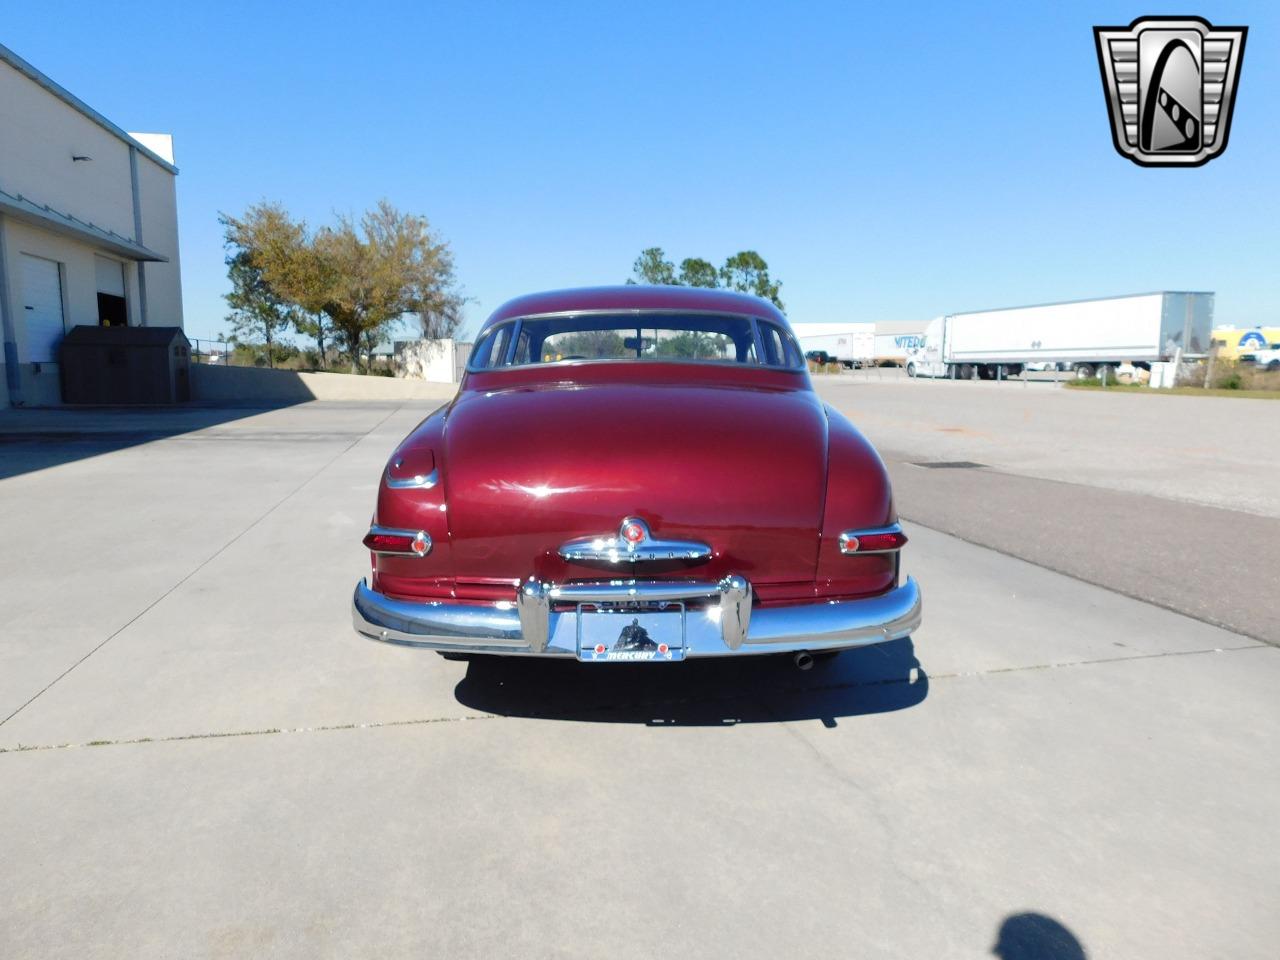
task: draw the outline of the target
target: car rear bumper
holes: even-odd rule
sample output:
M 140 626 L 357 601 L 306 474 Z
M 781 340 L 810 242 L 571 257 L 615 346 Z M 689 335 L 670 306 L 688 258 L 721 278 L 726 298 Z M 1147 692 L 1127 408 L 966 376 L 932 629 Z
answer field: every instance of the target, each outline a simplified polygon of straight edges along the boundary
M 359 634 L 381 641 L 448 652 L 576 658 L 578 645 L 575 603 L 678 600 L 693 601 L 685 623 L 685 651 L 688 658 L 837 650 L 904 638 L 918 627 L 923 615 L 920 589 L 912 577 L 891 591 L 873 598 L 752 609 L 750 584 L 738 577 L 729 577 L 715 583 L 686 583 L 655 581 L 608 581 L 595 584 L 548 585 L 530 579 L 518 592 L 518 601 L 482 605 L 394 600 L 374 591 L 362 580 L 356 585 L 352 607 L 353 626 Z

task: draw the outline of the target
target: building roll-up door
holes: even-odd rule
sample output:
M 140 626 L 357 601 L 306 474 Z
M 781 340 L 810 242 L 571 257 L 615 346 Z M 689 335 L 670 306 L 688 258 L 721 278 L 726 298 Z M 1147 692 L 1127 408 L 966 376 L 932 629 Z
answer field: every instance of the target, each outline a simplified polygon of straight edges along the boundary
M 127 326 L 127 310 L 125 296 L 124 269 L 123 264 L 118 261 L 95 255 L 95 263 L 99 324 L 103 326 Z
M 63 304 L 59 263 L 22 253 L 21 261 L 22 295 L 22 320 L 25 335 L 22 362 L 57 362 L 58 348 L 64 334 Z

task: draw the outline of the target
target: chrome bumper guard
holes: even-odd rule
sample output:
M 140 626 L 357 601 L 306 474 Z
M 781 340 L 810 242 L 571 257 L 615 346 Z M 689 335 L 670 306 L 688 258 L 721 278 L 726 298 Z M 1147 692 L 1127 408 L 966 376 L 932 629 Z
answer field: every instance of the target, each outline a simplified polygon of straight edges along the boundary
M 481 605 L 394 600 L 372 590 L 363 579 L 355 587 L 352 609 L 354 630 L 371 639 L 447 652 L 564 657 L 577 657 L 577 615 L 575 609 L 557 610 L 556 605 L 627 602 L 707 601 L 686 611 L 686 657 L 705 657 L 832 650 L 862 646 L 906 637 L 918 627 L 923 616 L 920 590 L 914 578 L 882 595 L 871 598 L 751 609 L 752 586 L 742 577 L 731 576 L 717 582 L 672 582 L 623 580 L 555 585 L 529 579 L 519 589 L 516 601 Z

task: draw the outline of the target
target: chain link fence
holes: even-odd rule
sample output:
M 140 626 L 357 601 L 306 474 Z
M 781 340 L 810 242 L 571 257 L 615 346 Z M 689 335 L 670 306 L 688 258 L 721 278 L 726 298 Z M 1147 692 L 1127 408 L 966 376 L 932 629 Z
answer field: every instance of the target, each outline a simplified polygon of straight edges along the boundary
M 234 351 L 229 341 L 204 338 L 189 338 L 191 345 L 191 362 L 215 365 L 231 365 Z

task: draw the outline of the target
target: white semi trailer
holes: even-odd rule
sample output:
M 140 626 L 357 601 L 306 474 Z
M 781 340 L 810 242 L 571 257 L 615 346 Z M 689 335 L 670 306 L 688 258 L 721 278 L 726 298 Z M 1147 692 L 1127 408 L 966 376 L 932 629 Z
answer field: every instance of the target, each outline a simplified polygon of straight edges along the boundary
M 910 333 L 877 333 L 875 337 L 874 358 L 877 365 L 884 366 L 891 365 L 904 366 L 910 351 L 919 349 L 922 344 L 923 330 Z
M 795 323 L 792 327 L 803 352 L 824 351 L 847 368 L 872 362 L 875 349 L 875 323 Z
M 1028 363 L 1049 363 L 1070 369 L 1079 377 L 1091 377 L 1126 361 L 1141 367 L 1174 358 L 1179 351 L 1185 358 L 1207 354 L 1210 345 L 1214 305 L 1213 292 L 1159 292 L 1136 295 L 953 314 L 935 319 L 927 326 L 921 344 L 907 354 L 907 371 L 910 376 L 992 379 L 1021 373 Z

